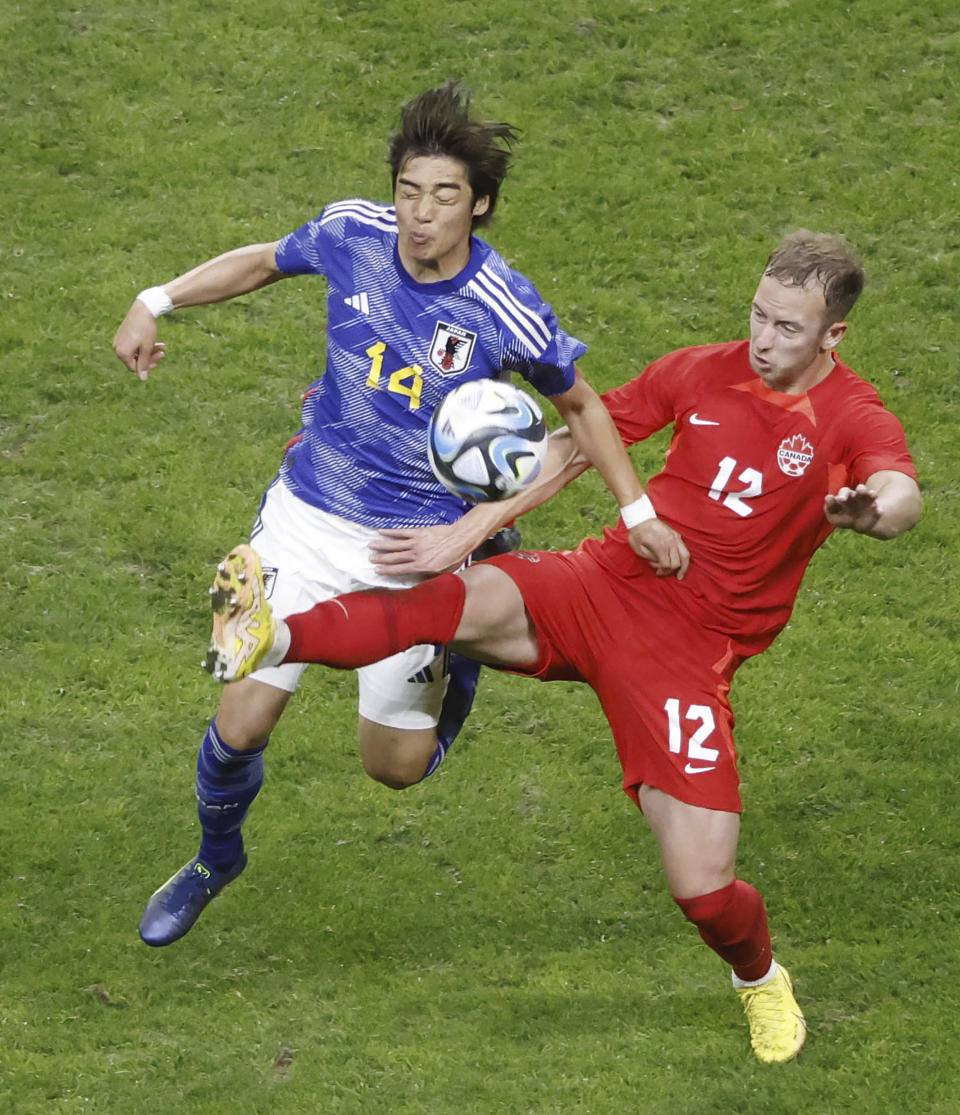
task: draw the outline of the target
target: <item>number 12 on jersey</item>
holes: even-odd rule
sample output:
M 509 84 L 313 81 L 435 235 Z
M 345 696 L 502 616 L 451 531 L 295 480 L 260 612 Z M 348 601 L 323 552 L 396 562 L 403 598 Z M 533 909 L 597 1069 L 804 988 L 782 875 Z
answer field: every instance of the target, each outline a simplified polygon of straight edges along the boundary
M 676 754 L 682 753 L 684 740 L 682 721 L 699 722 L 699 726 L 687 740 L 686 752 L 688 760 L 692 762 L 716 763 L 720 753 L 717 749 L 703 746 L 705 742 L 714 731 L 716 726 L 715 717 L 710 706 L 692 704 L 688 706 L 685 715 L 681 718 L 681 701 L 676 698 L 669 698 L 664 705 L 668 721 L 668 739 L 670 752 Z
M 752 514 L 753 508 L 745 501 L 763 494 L 763 474 L 756 469 L 746 468 L 736 478 L 746 486 L 738 493 L 723 493 L 738 463 L 734 458 L 727 456 L 720 461 L 719 468 L 708 493 L 709 499 L 722 500 L 722 504 L 742 517 Z

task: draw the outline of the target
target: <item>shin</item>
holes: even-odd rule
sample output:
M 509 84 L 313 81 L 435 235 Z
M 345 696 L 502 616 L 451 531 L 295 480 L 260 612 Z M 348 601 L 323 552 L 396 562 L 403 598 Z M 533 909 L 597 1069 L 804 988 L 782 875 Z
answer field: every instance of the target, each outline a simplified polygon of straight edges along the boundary
M 772 960 L 772 949 L 766 910 L 762 897 L 753 887 L 738 878 L 728 885 L 711 893 L 690 898 L 675 899 L 687 918 L 696 925 L 704 942 L 730 965 L 739 979 L 748 982 L 760 981 L 770 969 Z
M 374 663 L 417 644 L 447 644 L 456 632 L 463 609 L 465 589 L 462 579 L 453 574 L 447 574 L 407 589 L 397 590 L 371 590 L 347 594 L 318 605 L 306 612 L 287 617 L 286 624 L 290 634 L 290 646 L 285 661 L 319 663 L 333 668 L 349 669 Z

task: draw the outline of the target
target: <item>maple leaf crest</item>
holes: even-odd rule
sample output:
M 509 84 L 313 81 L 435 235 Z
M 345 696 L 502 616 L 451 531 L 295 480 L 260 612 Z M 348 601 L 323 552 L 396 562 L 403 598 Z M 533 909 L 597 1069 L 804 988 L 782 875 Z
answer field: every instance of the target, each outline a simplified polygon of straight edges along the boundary
M 802 434 L 798 433 L 783 440 L 778 448 L 777 457 L 778 464 L 782 472 L 791 477 L 800 477 L 814 460 L 814 447 Z

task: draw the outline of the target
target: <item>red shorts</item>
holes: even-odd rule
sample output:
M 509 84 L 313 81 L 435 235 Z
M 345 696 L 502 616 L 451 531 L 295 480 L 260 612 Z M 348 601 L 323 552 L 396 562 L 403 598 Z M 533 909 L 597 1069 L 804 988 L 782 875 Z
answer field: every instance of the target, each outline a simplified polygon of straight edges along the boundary
M 579 551 L 558 553 L 518 551 L 487 560 L 507 573 L 518 586 L 538 634 L 539 660 L 534 668 L 512 671 L 545 680 L 585 680 L 596 692 L 612 731 L 624 774 L 623 788 L 637 802 L 639 785 L 651 785 L 688 804 L 730 812 L 742 811 L 733 734 L 734 718 L 728 700 L 730 682 L 743 657 L 736 652 L 729 637 L 699 625 L 677 605 L 682 585 L 673 578 L 660 578 L 641 560 L 629 577 L 620 577 Z

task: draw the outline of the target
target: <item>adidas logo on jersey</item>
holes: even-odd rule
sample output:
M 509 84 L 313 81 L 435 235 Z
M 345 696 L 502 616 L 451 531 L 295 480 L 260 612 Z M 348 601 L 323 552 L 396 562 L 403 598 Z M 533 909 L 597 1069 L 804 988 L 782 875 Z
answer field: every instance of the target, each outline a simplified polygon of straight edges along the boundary
M 344 301 L 350 307 L 365 315 L 369 314 L 369 303 L 367 294 L 364 292 L 345 298 Z

